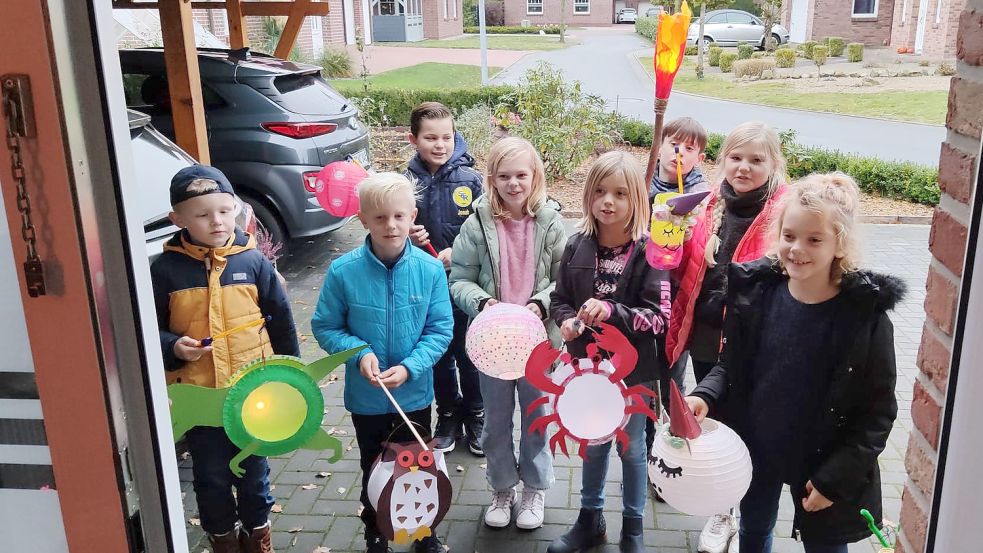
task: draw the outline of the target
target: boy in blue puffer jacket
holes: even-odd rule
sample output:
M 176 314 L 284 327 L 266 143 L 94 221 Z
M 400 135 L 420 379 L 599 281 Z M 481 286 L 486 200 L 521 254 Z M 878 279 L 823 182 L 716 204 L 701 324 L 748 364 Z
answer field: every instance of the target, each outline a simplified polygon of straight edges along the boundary
M 423 247 L 429 242 L 438 253 L 438 257 L 449 271 L 451 263 L 452 245 L 463 223 L 473 211 L 472 204 L 482 193 L 483 176 L 473 168 L 474 160 L 468 152 L 465 140 L 454 128 L 453 115 L 448 108 L 438 102 L 424 102 L 416 107 L 411 114 L 409 141 L 417 148 L 417 155 L 410 161 L 405 176 L 416 180 L 418 217 L 410 232 L 414 244 Z M 477 370 L 466 354 L 465 345 L 468 317 L 454 305 L 454 332 L 450 348 L 434 367 L 434 386 L 438 418 L 434 436 L 436 450 L 446 452 L 453 450 L 458 437 L 463 435 L 471 452 L 476 455 L 483 455 L 479 440 L 484 423 L 483 406 Z
M 419 426 L 423 435 L 430 435 L 433 393 L 433 367 L 451 342 L 453 323 L 446 276 L 442 264 L 425 252 L 410 246 L 408 235 L 416 214 L 413 185 L 403 176 L 393 173 L 379 173 L 366 179 L 359 185 L 360 219 L 369 233 L 364 244 L 331 263 L 324 281 L 311 327 L 318 344 L 327 352 L 336 352 L 364 345 L 370 346 L 346 363 L 344 405 L 351 413 L 360 455 L 362 473 L 362 518 L 365 524 L 366 550 L 370 553 L 387 553 L 389 544 L 377 529 L 374 511 L 367 496 L 368 480 L 373 463 L 382 450 L 382 443 L 414 441 L 413 435 L 379 386 L 386 385 L 410 420 Z M 445 553 L 435 535 L 414 543 L 413 553 Z

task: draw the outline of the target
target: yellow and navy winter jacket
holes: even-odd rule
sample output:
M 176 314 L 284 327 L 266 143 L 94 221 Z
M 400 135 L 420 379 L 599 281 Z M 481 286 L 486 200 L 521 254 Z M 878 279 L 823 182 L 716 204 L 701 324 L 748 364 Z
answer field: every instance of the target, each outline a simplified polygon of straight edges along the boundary
M 186 231 L 177 232 L 167 243 L 162 254 L 152 265 L 151 270 L 161 343 L 168 384 L 178 382 L 208 387 L 223 387 L 235 372 L 245 364 L 264 355 L 276 354 L 299 355 L 299 345 L 289 303 L 272 265 L 256 248 L 255 238 L 236 228 L 236 233 L 224 247 L 210 248 L 193 244 Z M 200 340 L 265 316 L 271 316 L 264 327 L 251 327 L 214 341 L 211 351 L 192 363 L 176 358 L 173 349 L 175 343 L 182 335 Z

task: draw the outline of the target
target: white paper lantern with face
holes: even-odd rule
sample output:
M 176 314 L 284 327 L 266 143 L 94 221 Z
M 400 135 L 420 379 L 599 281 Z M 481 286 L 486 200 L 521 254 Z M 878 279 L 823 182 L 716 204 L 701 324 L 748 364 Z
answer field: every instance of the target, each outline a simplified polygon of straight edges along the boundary
M 672 507 L 686 514 L 698 516 L 709 516 L 725 512 L 738 505 L 750 486 L 752 471 L 752 465 L 748 449 L 739 436 L 729 427 L 715 420 L 707 418 L 701 424 L 702 433 L 699 437 L 688 440 L 677 439 L 669 433 L 667 425 L 662 428 L 654 443 L 648 459 L 649 478 L 662 498 Z
M 526 307 L 507 303 L 499 303 L 484 309 L 472 322 L 466 334 L 465 346 L 468 356 L 480 371 L 490 376 L 505 380 L 516 380 L 524 375 L 526 362 L 535 347 L 548 338 L 544 323 Z

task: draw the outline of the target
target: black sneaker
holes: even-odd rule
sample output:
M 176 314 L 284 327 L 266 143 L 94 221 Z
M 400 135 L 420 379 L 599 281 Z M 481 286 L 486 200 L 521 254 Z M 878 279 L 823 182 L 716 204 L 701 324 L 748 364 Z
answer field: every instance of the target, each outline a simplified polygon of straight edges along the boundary
M 468 415 L 464 422 L 465 438 L 469 449 L 475 456 L 483 457 L 484 453 L 481 446 L 480 439 L 483 430 L 484 422 L 483 412 Z
M 428 537 L 421 540 L 414 542 L 412 550 L 413 553 L 446 553 L 442 543 L 436 535 Z
M 377 533 L 366 533 L 366 553 L 392 553 L 392 550 L 389 546 L 388 540 L 387 540 L 382 536 Z
M 439 452 L 448 453 L 454 450 L 456 437 L 460 433 L 461 425 L 460 419 L 453 413 L 439 414 L 434 434 L 434 449 Z

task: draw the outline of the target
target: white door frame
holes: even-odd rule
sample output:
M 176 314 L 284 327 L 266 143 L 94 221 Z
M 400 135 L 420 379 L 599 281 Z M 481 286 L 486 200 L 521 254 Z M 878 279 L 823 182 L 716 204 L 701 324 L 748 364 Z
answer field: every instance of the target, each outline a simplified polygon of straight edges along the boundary
M 805 42 L 807 38 L 808 16 L 810 0 L 792 0 L 792 4 L 789 22 L 790 42 L 799 43 Z
M 344 24 L 345 40 L 346 44 L 352 45 L 356 43 L 356 28 L 354 4 L 354 0 L 343 0 L 343 12 Z
M 924 36 L 927 24 L 928 10 L 928 0 L 919 0 L 919 5 L 914 49 L 916 54 L 922 53 L 924 46 Z

